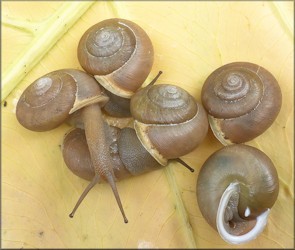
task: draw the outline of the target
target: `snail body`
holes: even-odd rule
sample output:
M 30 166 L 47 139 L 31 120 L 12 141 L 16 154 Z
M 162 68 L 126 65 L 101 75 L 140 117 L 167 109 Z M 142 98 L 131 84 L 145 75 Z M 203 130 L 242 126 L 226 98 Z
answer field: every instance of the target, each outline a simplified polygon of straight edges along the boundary
M 103 112 L 104 111 L 106 115 L 113 117 L 122 118 L 131 117 L 130 108 L 130 98 L 126 98 L 119 96 L 116 95 L 109 91 L 105 89 L 104 88 L 104 92 L 110 99 L 103 108 Z
M 233 62 L 225 65 L 217 69 L 208 76 L 203 86 L 201 95 L 204 107 L 208 113 L 208 117 L 210 125 L 215 136 L 222 144 L 226 145 L 234 143 L 241 143 L 246 142 L 255 138 L 264 132 L 273 122 L 276 118 L 280 110 L 282 101 L 282 95 L 278 83 L 272 74 L 262 67 L 253 63 L 245 62 Z
M 208 130 L 208 122 L 206 113 L 202 106 L 187 92 L 183 89 L 177 86 L 168 84 L 161 84 L 159 85 L 148 86 L 137 91 L 135 95 L 131 98 L 130 106 L 131 113 L 135 121 L 134 126 L 138 137 L 148 152 L 162 165 L 167 165 L 167 159 L 174 159 L 182 156 L 192 151 L 202 142 L 206 135 Z
M 261 151 L 253 147 L 241 144 L 236 144 L 222 148 L 210 156 L 203 165 L 200 171 L 197 182 L 197 196 L 198 204 L 202 214 L 208 223 L 219 232 L 220 236 L 226 241 L 233 244 L 238 244 L 247 242 L 256 238 L 263 230 L 266 224 L 269 213 L 277 198 L 279 190 L 279 182 L 276 169 L 270 159 Z
M 125 128 L 121 129 L 105 124 L 104 127 L 107 137 L 106 143 L 109 151 L 110 151 L 113 169 L 117 181 L 132 176 L 140 175 L 147 172 L 158 169 L 162 167 L 145 149 L 137 137 L 134 129 L 130 128 Z M 86 180 L 91 181 L 95 174 L 85 136 L 85 131 L 79 128 L 75 128 L 67 133 L 64 138 L 62 146 L 62 151 L 64 160 L 68 168 L 76 175 Z M 103 182 L 103 179 L 99 180 Z
M 125 221 L 127 224 L 127 219 L 123 210 L 114 179 L 113 167 L 111 165 L 110 156 L 105 144 L 106 139 L 104 134 L 101 107 L 110 99 L 103 94 L 94 78 L 82 71 L 71 69 L 65 69 L 52 72 L 38 79 L 27 88 L 19 99 L 16 110 L 16 115 L 19 122 L 26 128 L 36 131 L 44 131 L 52 129 L 58 126 L 69 118 L 72 113 L 80 111 L 85 132 L 92 163 L 95 171 L 95 175 L 92 181 L 84 192 L 88 192 L 98 181 L 101 178 L 105 178 L 111 186 Z M 73 218 L 74 211 L 69 215 Z
M 193 171 L 190 167 L 178 158 L 194 150 L 204 138 L 208 130 L 208 123 L 206 113 L 200 104 L 198 104 L 192 96 L 182 88 L 172 85 L 150 85 L 139 90 L 132 96 L 130 104 L 131 106 L 130 110 L 135 120 L 134 129 L 128 128 L 120 129 L 104 125 L 104 129 L 106 136 L 106 141 L 97 140 L 97 144 L 105 144 L 105 149 L 111 156 L 111 158 L 114 176 L 119 180 L 126 177 L 141 174 L 167 165 L 169 159 L 175 159 L 186 167 Z M 89 180 L 93 177 L 93 168 L 90 163 L 89 158 L 89 154 L 82 130 L 76 129 L 65 136 L 63 147 L 63 155 L 65 163 L 72 172 L 82 178 Z M 87 188 L 80 198 L 74 210 L 79 206 L 89 191 Z M 82 127 L 78 116 L 73 120 L 81 129 Z M 97 182 L 102 181 L 101 177 Z M 76 136 L 81 139 L 75 139 Z

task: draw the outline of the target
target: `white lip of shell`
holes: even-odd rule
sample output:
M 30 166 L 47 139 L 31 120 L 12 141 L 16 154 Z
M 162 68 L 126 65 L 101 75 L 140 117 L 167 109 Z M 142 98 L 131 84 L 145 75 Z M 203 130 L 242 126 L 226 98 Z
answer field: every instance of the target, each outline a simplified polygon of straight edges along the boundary
M 225 224 L 224 220 L 224 216 L 225 210 L 230 199 L 232 195 L 239 192 L 239 185 L 236 181 L 235 183 L 231 183 L 224 192 L 220 200 L 216 218 L 216 223 L 217 229 L 219 233 L 223 240 L 231 244 L 240 244 L 248 242 L 255 239 L 264 229 L 267 223 L 267 221 L 270 211 L 270 209 L 268 209 L 263 213 L 256 218 L 256 223 L 252 230 L 245 234 L 238 236 L 233 235 L 228 233 L 224 225 Z
M 251 211 L 249 207 L 247 207 L 245 211 L 244 216 L 247 217 L 251 214 Z
M 191 119 L 190 119 L 181 123 L 175 124 L 147 124 L 149 123 L 146 124 L 136 120 L 134 122 L 134 126 L 137 136 L 141 143 L 144 147 L 153 157 L 160 165 L 165 166 L 167 165 L 167 159 L 164 158 L 156 148 L 152 146 L 152 144 L 147 136 L 143 136 L 145 135 L 145 130 L 150 126 L 155 126 L 153 125 L 160 126 L 174 126 L 176 125 L 181 126 L 181 124 L 189 123 L 191 120 L 195 119 L 195 117 L 199 115 L 199 108 L 197 112 Z
M 225 139 L 225 135 L 224 134 L 221 130 L 219 124 L 219 120 L 222 120 L 220 119 L 212 117 L 214 116 L 208 115 L 208 118 L 209 124 L 213 133 L 218 140 L 225 146 L 233 144 L 229 139 Z
M 109 74 L 104 76 L 96 75 L 94 75 L 95 79 L 105 88 L 112 93 L 122 97 L 130 99 L 133 94 L 134 94 L 132 91 L 124 90 L 120 88 L 112 81 L 112 77 L 109 77 L 116 74 L 124 70 L 124 66 L 131 62 L 132 61 L 136 54 L 138 49 L 138 39 L 136 35 L 131 27 L 125 23 L 119 21 L 118 23 L 123 26 L 127 27 L 133 34 L 136 40 L 134 50 L 129 59 L 119 68 L 115 70 Z

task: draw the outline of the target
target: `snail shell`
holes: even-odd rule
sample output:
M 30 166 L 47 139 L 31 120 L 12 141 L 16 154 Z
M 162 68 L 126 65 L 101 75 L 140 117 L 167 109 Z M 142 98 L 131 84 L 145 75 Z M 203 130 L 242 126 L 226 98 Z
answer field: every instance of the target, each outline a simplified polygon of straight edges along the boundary
M 125 223 L 128 223 L 116 186 L 112 167 L 109 154 L 106 149 L 101 110 L 101 107 L 110 99 L 102 93 L 98 84 L 91 76 L 81 71 L 77 70 L 66 69 L 55 71 L 44 76 L 35 81 L 24 91 L 18 103 L 16 112 L 17 118 L 22 125 L 27 128 L 36 131 L 45 131 L 55 128 L 68 119 L 73 112 L 80 110 L 83 124 L 85 130 L 87 143 L 95 174 L 92 180 L 83 192 L 70 215 L 71 219 L 74 216 L 75 212 L 91 188 L 102 178 L 108 181 L 112 189 Z
M 127 118 L 131 118 L 130 107 L 130 98 L 124 98 L 116 95 L 105 89 L 104 90 L 104 91 L 110 99 L 108 103 L 103 107 L 103 109 L 108 117 Z M 153 80 L 145 86 L 151 85 L 154 85 L 157 80 L 163 72 L 159 70 L 159 72 Z
M 134 125 L 138 137 L 148 152 L 162 165 L 167 165 L 167 159 L 174 159 L 189 153 L 197 147 L 202 142 L 206 135 L 208 130 L 208 123 L 206 113 L 201 105 L 187 92 L 183 89 L 177 86 L 165 84 L 149 86 L 138 91 L 131 99 L 130 107 L 131 113 L 135 120 Z
M 125 128 L 121 129 L 105 124 L 104 128 L 107 138 L 107 144 L 111 157 L 114 174 L 117 180 L 120 180 L 128 177 L 142 174 L 154 170 L 159 169 L 160 165 L 145 149 L 140 143 L 133 128 Z M 94 178 L 95 172 L 92 164 L 84 130 L 77 128 L 70 131 L 65 135 L 62 146 L 62 151 L 64 160 L 68 168 L 76 175 L 82 178 L 90 181 Z
M 123 118 L 131 117 L 130 108 L 130 98 L 126 98 L 118 96 L 109 91 L 105 89 L 104 88 L 104 92 L 110 99 L 103 108 L 103 109 L 106 114 L 107 115 L 112 117 Z
M 78 47 L 78 57 L 80 64 L 85 71 L 95 76 L 96 80 L 106 89 L 116 95 L 126 98 L 130 98 L 133 94 L 142 84 L 151 70 L 153 62 L 153 47 L 150 39 L 144 30 L 139 26 L 133 22 L 128 20 L 115 18 L 105 20 L 94 25 L 85 32 L 80 41 Z
M 84 72 L 72 69 L 62 69 L 47 74 L 39 78 L 26 88 L 18 101 L 16 109 L 16 116 L 19 122 L 26 128 L 35 131 L 47 131 L 55 128 L 65 121 L 69 116 L 73 112 L 91 104 L 98 103 L 102 106 L 108 101 L 108 97 L 102 93 L 99 86 L 93 78 Z
M 222 238 L 226 241 L 233 244 L 243 243 L 254 239 L 264 228 L 270 208 L 273 206 L 277 198 L 279 190 L 279 182 L 276 169 L 270 159 L 261 151 L 253 147 L 240 144 L 227 146 L 217 151 L 208 158 L 203 165 L 200 171 L 197 182 L 197 196 L 198 204 L 202 214 L 209 224 L 218 231 Z
M 202 102 L 209 115 L 209 122 L 213 132 L 219 141 L 225 145 L 233 143 L 242 143 L 253 139 L 263 133 L 266 129 L 270 127 L 273 122 L 276 118 L 280 110 L 282 101 L 282 96 L 280 88 L 276 80 L 273 75 L 261 66 L 247 62 L 234 62 L 223 66 L 217 69 L 209 75 L 204 84 L 202 90 Z

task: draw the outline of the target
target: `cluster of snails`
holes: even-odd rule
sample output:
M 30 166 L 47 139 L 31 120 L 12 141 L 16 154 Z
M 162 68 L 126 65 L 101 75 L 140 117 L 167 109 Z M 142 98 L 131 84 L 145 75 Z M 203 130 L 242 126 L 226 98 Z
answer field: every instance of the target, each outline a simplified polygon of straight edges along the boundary
M 274 204 L 277 198 L 279 190 L 279 184 L 278 175 L 275 167 L 267 155 L 253 147 L 242 144 L 255 138 L 264 132 L 274 122 L 281 108 L 282 96 L 278 83 L 271 73 L 262 67 L 252 63 L 244 62 L 235 62 L 220 67 L 210 74 L 203 85 L 201 96 L 203 105 L 208 113 L 208 118 L 211 129 L 216 137 L 225 147 L 214 153 L 205 161 L 198 176 L 197 185 L 197 200 L 202 214 L 209 224 L 218 231 L 221 237 L 226 241 L 233 244 L 245 243 L 254 239 L 262 232 L 266 224 L 270 209 Z
M 53 129 L 65 122 L 74 126 L 64 137 L 62 148 L 62 155 L 67 166 L 73 173 L 90 182 L 79 199 L 70 215 L 71 218 L 84 198 L 94 185 L 104 180 L 110 184 L 125 222 L 128 223 L 116 186 L 116 181 L 130 176 L 143 174 L 167 165 L 170 160 L 176 160 L 191 170 L 180 158 L 192 151 L 204 140 L 210 124 L 215 136 L 225 145 L 232 144 L 213 154 L 202 166 L 197 183 L 197 197 L 200 210 L 210 225 L 217 229 L 223 239 L 232 243 L 240 243 L 253 239 L 263 230 L 268 214 L 278 195 L 278 179 L 276 170 L 268 157 L 260 151 L 252 147 L 240 144 L 254 138 L 266 130 L 272 123 L 278 114 L 281 103 L 280 89 L 276 81 L 270 73 L 261 67 L 250 63 L 232 63 L 219 68 L 208 77 L 202 89 L 202 101 L 204 108 L 186 91 L 180 87 L 168 84 L 153 85 L 159 75 L 149 84 L 142 87 L 153 65 L 153 47 L 150 39 L 144 30 L 133 22 L 123 19 L 114 18 L 102 21 L 89 28 L 83 35 L 78 46 L 78 60 L 84 71 L 72 69 L 63 69 L 46 74 L 32 83 L 23 93 L 18 102 L 16 112 L 17 119 L 25 128 L 35 131 L 44 131 Z M 133 117 L 133 127 L 119 128 L 111 125 L 104 119 L 104 115 L 115 117 Z M 249 106 L 248 111 L 241 111 L 243 106 Z M 250 92 L 255 97 L 249 97 Z

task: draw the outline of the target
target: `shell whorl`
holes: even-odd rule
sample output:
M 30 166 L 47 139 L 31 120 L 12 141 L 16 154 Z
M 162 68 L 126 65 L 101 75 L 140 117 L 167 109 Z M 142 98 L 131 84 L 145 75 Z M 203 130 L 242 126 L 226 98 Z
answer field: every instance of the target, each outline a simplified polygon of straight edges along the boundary
M 81 65 L 87 72 L 93 75 L 106 75 L 111 73 L 124 65 L 127 60 L 129 60 L 132 54 L 135 47 L 136 41 L 134 34 L 117 20 L 115 23 L 115 19 L 110 19 L 101 22 L 89 28 L 80 40 L 79 49 L 81 48 L 86 54 L 78 54 Z M 105 61 L 106 58 L 109 61 Z
M 209 114 L 217 118 L 233 118 L 244 115 L 252 111 L 260 102 L 264 94 L 264 87 L 262 82 L 257 73 L 257 68 L 253 68 L 252 64 L 238 63 L 231 64 L 228 64 L 214 71 L 206 80 L 202 89 L 202 101 Z
M 133 22 L 123 19 L 114 18 L 105 20 L 94 25 L 85 32 L 80 41 L 78 47 L 78 58 L 81 65 L 85 71 L 95 76 L 96 80 L 105 88 L 116 95 L 128 98 L 140 87 L 150 72 L 153 62 L 153 47 L 151 41 L 145 31 L 139 26 Z
M 99 103 L 103 106 L 109 98 L 102 94 L 99 86 L 93 78 L 84 72 L 72 69 L 63 69 L 61 70 L 53 71 L 39 78 L 25 89 L 18 102 L 16 110 L 16 115 L 19 122 L 28 129 L 35 131 L 46 131 L 55 128 L 65 121 L 69 116 L 69 115 L 77 110 L 94 103 Z
M 67 167 L 76 175 L 86 180 L 91 181 L 95 175 L 95 174 L 90 155 L 84 130 L 75 128 L 71 130 L 64 135 L 62 146 L 62 152 L 64 161 Z
M 217 69 L 209 75 L 204 84 L 202 90 L 202 102 L 209 115 L 210 126 L 218 139 L 225 145 L 233 143 L 240 143 L 248 141 L 256 137 L 265 131 L 273 122 L 277 116 L 281 107 L 282 97 L 280 88 L 275 78 L 267 70 L 260 66 L 252 63 L 244 62 L 234 62 L 223 66 Z
M 253 147 L 241 144 L 237 144 L 222 148 L 211 155 L 204 163 L 200 171 L 197 182 L 197 196 L 198 204 L 202 214 L 209 224 L 216 229 L 216 219 L 218 207 L 223 193 L 229 185 L 237 183 L 240 187 L 236 197 L 232 197 L 224 216 L 227 223 L 231 221 L 234 223 L 239 223 L 233 215 L 236 211 L 239 217 L 243 219 L 244 227 L 236 230 L 234 228 L 230 229 L 233 234 L 244 234 L 243 229 L 247 228 L 246 223 L 251 223 L 261 214 L 272 207 L 277 199 L 279 188 L 279 182 L 277 172 L 275 167 L 269 158 L 261 151 Z
M 131 99 L 130 107 L 131 113 L 135 120 L 134 126 L 138 137 L 148 152 L 162 165 L 166 165 L 168 159 L 173 159 L 184 155 L 195 149 L 204 138 L 207 133 L 208 127 L 208 123 L 205 111 L 188 92 L 178 86 L 166 84 L 149 86 L 138 91 Z
M 143 88 L 140 90 L 132 97 L 130 105 L 131 107 L 131 113 L 135 120 L 148 124 L 156 123 L 157 124 L 172 124 L 184 122 L 193 118 L 197 112 L 198 108 L 194 99 L 190 94 L 183 89 L 177 86 L 173 85 L 165 84 L 156 85 Z
M 111 157 L 113 170 L 115 177 L 119 180 L 132 176 L 142 174 L 146 172 L 159 169 L 160 165 L 154 159 L 145 149 L 141 144 L 136 135 L 134 129 L 128 128 L 119 129 L 112 126 L 108 126 L 105 122 L 104 129 L 106 133 L 107 143 Z M 92 180 L 95 174 L 93 165 L 92 164 L 84 130 L 76 127 L 65 134 L 62 146 L 62 151 L 64 160 L 68 168 L 76 175 L 87 180 Z

